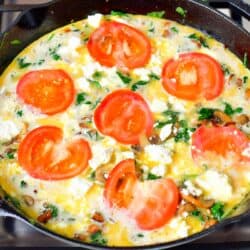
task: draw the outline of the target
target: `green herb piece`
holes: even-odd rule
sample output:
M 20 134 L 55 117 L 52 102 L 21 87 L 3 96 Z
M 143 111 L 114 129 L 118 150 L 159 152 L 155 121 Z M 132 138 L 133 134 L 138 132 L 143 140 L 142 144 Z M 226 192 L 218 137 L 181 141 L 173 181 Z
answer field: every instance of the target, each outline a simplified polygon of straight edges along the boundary
M 147 178 L 147 180 L 154 180 L 162 178 L 161 176 L 158 176 L 150 172 L 149 171 Z
M 95 130 L 90 130 L 86 132 L 86 134 L 89 138 L 90 139 L 94 141 L 98 141 L 103 139 L 103 137 Z
M 12 152 L 8 152 L 6 155 L 8 159 L 14 159 L 15 157 L 14 158 L 14 153 Z
M 124 16 L 128 16 L 128 14 L 122 11 L 111 10 L 110 15 L 122 17 Z
M 103 73 L 104 72 L 99 71 L 95 71 L 92 76 L 94 79 L 99 80 L 100 80 L 101 77 L 102 79 Z
M 12 45 L 20 45 L 22 42 L 20 40 L 16 39 L 14 40 L 13 40 L 9 43 Z
M 175 137 L 175 141 L 178 142 L 183 141 L 187 143 L 189 141 L 190 137 L 190 131 L 194 131 L 193 130 L 192 128 L 188 128 L 188 126 L 187 121 L 183 120 L 179 121 L 179 123 L 180 127 Z
M 129 84 L 132 80 L 129 76 L 121 73 L 121 72 L 118 71 L 116 72 L 117 74 L 124 84 Z
M 174 26 L 170 28 L 171 31 L 175 33 L 179 33 L 179 30 L 175 27 Z
M 76 99 L 76 105 L 85 104 L 89 105 L 90 103 L 91 105 L 91 102 L 86 100 L 86 98 L 87 94 L 83 92 L 79 93 L 78 92 Z
M 211 208 L 211 212 L 214 218 L 218 220 L 221 220 L 223 216 L 224 212 L 224 205 L 220 202 L 216 202 Z
M 212 118 L 215 111 L 215 109 L 209 108 L 201 108 L 198 113 L 199 115 L 198 120 L 208 120 Z
M 158 18 L 162 18 L 165 14 L 165 11 L 155 11 L 147 13 L 147 16 Z
M 131 88 L 132 91 L 136 91 L 139 87 L 145 85 L 149 83 L 149 81 L 143 81 L 141 80 L 137 82 L 132 85 Z
M 224 103 L 225 106 L 224 113 L 230 116 L 231 116 L 237 113 L 241 113 L 243 110 L 243 108 L 239 107 L 238 107 L 235 109 L 233 109 L 231 105 L 228 103 Z
M 6 195 L 4 196 L 5 200 L 9 201 L 13 206 L 19 209 L 21 206 L 21 204 L 19 200 L 15 197 L 13 197 L 9 195 Z
M 23 179 L 20 183 L 20 187 L 23 188 L 27 187 L 27 184 Z
M 225 74 L 226 75 L 230 75 L 230 71 L 226 64 L 222 64 L 221 67 L 222 69 Z
M 140 233 L 136 235 L 136 236 L 140 238 L 144 237 L 144 235 Z
M 42 65 L 45 61 L 44 59 L 40 59 L 37 63 L 38 65 Z
M 91 234 L 90 237 L 91 243 L 99 245 L 107 245 L 107 241 L 103 236 L 101 231 L 98 231 L 98 232 Z
M 100 83 L 99 82 L 99 81 L 88 79 L 87 79 L 92 86 L 96 88 L 101 89 L 102 87 Z
M 19 68 L 22 69 L 30 66 L 31 65 L 33 64 L 29 62 L 25 62 L 25 58 L 18 58 L 17 60 Z
M 244 54 L 243 60 L 243 64 L 247 69 L 248 63 L 248 55 L 246 51 Z
M 179 7 L 176 8 L 176 12 L 182 17 L 185 18 L 187 13 L 187 10 L 186 10 L 179 6 Z
M 197 218 L 202 222 L 204 222 L 204 219 L 200 211 L 199 210 L 195 210 L 191 212 L 191 215 Z
M 190 39 L 198 41 L 203 47 L 208 48 L 210 47 L 208 45 L 205 38 L 196 34 L 197 33 L 194 33 L 188 36 L 189 39 L 190 37 Z
M 154 26 L 153 28 L 152 26 L 148 31 L 153 33 L 155 30 Z
M 23 115 L 23 111 L 21 110 L 19 110 L 16 112 L 17 116 L 22 117 Z
M 92 171 L 89 178 L 92 180 L 95 180 L 96 172 L 94 170 L 93 173 Z
M 53 218 L 54 218 L 58 216 L 58 209 L 55 205 L 51 204 L 47 204 L 46 207 L 47 210 L 48 208 L 51 212 L 52 219 Z
M 54 38 L 55 34 L 53 33 L 52 32 L 49 36 L 47 41 L 50 41 Z
M 178 118 L 179 112 L 174 111 L 170 110 L 167 110 L 162 113 L 167 119 L 163 121 L 157 121 L 154 125 L 155 128 L 161 128 L 168 124 L 173 124 L 177 122 L 178 120 Z
M 61 57 L 58 53 L 57 55 L 57 50 L 60 48 L 61 44 L 59 44 L 54 48 L 49 48 L 49 54 L 52 58 L 53 60 L 57 60 L 56 61 L 61 59 Z
M 156 74 L 152 72 L 148 75 L 151 80 L 160 80 L 160 76 L 159 76 Z
M 243 79 L 243 83 L 246 84 L 248 80 L 248 76 L 244 76 Z

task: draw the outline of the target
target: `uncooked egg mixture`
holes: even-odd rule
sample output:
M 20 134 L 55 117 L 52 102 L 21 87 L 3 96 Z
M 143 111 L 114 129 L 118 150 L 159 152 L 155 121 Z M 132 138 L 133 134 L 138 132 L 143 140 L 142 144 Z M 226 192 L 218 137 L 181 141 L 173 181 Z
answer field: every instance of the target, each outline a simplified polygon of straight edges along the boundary
M 113 11 L 110 15 L 96 14 L 53 31 L 40 38 L 22 51 L 0 76 L 0 182 L 6 198 L 33 222 L 61 235 L 80 241 L 109 246 L 136 246 L 174 241 L 205 230 L 233 214 L 235 209 L 244 201 L 249 193 L 250 183 L 250 73 L 247 67 L 247 55 L 241 60 L 215 39 L 193 28 L 162 18 L 162 13 L 154 12 L 144 16 Z

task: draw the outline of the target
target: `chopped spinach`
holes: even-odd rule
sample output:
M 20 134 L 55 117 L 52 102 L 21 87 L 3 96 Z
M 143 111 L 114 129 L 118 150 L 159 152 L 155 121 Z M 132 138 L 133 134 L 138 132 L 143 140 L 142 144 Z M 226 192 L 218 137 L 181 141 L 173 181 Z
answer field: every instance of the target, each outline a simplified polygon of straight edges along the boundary
M 187 13 L 187 12 L 188 11 L 183 8 L 179 6 L 179 7 L 176 8 L 176 12 L 182 17 L 185 18 Z
M 228 103 L 224 103 L 225 106 L 224 113 L 230 116 L 231 116 L 237 113 L 241 113 L 243 110 L 243 108 L 239 107 L 238 107 L 235 109 L 233 109 L 231 105 Z
M 23 115 L 23 111 L 21 110 L 19 110 L 16 112 L 17 116 L 22 117 Z
M 32 63 L 24 61 L 27 59 L 25 58 L 18 58 L 17 60 L 19 68 L 22 69 L 30 66 L 31 64 L 32 66 Z
M 52 58 L 53 60 L 57 60 L 56 61 L 61 59 L 61 56 L 58 54 L 57 53 L 58 50 L 61 46 L 61 44 L 58 44 L 57 46 L 53 48 L 49 48 L 49 54 Z
M 6 155 L 7 158 L 10 159 L 14 159 L 15 157 L 14 158 L 14 153 L 12 152 L 8 152 Z
M 136 236 L 140 238 L 144 237 L 144 235 L 140 233 L 136 235 Z
M 54 218 L 58 216 L 58 209 L 55 205 L 51 204 L 47 204 L 46 207 L 47 210 L 48 208 L 51 212 L 52 219 L 53 218 Z
M 103 139 L 103 137 L 95 130 L 90 130 L 85 133 L 88 137 L 90 139 L 94 141 L 98 141 Z
M 159 76 L 156 74 L 152 72 L 148 75 L 151 80 L 160 80 L 160 76 Z
M 23 179 L 20 183 L 20 187 L 23 188 L 27 187 L 27 184 Z
M 224 212 L 224 204 L 223 204 L 220 202 L 216 202 L 211 208 L 211 212 L 214 218 L 218 220 L 221 220 L 223 216 Z
M 162 178 L 160 177 L 162 176 L 158 176 L 150 172 L 149 171 L 147 178 L 147 180 L 154 180 Z
M 87 79 L 90 84 L 94 87 L 99 89 L 103 88 L 102 87 L 99 81 L 88 79 Z
M 103 73 L 104 72 L 99 71 L 95 71 L 92 76 L 94 79 L 99 80 L 100 80 L 101 77 L 102 79 Z
M 178 118 L 179 112 L 174 111 L 170 110 L 167 110 L 162 113 L 166 119 L 162 121 L 157 121 L 154 125 L 155 128 L 161 128 L 168 124 L 173 124 L 177 122 L 178 120 Z
M 49 36 L 47 41 L 51 41 L 55 35 L 54 33 L 51 33 Z
M 149 83 L 149 81 L 145 81 L 141 80 L 136 82 L 131 86 L 131 90 L 134 91 L 136 91 L 139 87 L 145 85 Z
M 116 72 L 117 74 L 124 84 L 129 84 L 132 80 L 129 75 L 126 75 L 118 71 Z
M 248 76 L 244 76 L 243 79 L 243 83 L 246 84 L 248 80 Z
M 19 39 L 15 39 L 11 41 L 10 44 L 13 45 L 20 45 L 22 43 Z
M 37 63 L 38 65 L 42 65 L 45 61 L 44 59 L 40 59 Z
M 177 33 L 179 33 L 179 30 L 174 26 L 170 28 L 172 32 Z
M 165 15 L 165 11 L 155 11 L 147 13 L 147 16 L 159 18 L 161 18 Z
M 124 16 L 128 16 L 128 14 L 122 11 L 111 10 L 110 15 L 123 17 Z
M 102 234 L 102 232 L 100 231 L 97 232 L 90 235 L 90 237 L 91 243 L 99 245 L 106 245 L 107 243 L 107 241 Z
M 190 37 L 190 39 L 198 41 L 203 47 L 208 48 L 210 47 L 208 45 L 205 38 L 196 34 L 197 33 L 194 33 L 188 36 L 189 39 Z
M 191 212 L 191 215 L 195 217 L 201 221 L 202 222 L 204 222 L 204 219 L 201 212 L 199 210 L 195 210 Z
M 89 105 L 90 103 L 91 105 L 91 102 L 86 100 L 86 98 L 87 94 L 83 92 L 79 93 L 78 92 L 76 99 L 76 105 L 85 104 Z
M 190 139 L 190 132 L 192 132 L 196 129 L 192 128 L 189 128 L 187 122 L 188 121 L 183 120 L 179 121 L 179 123 L 180 127 L 175 137 L 175 141 L 178 142 L 183 141 L 187 143 Z
M 243 64 L 247 69 L 248 63 L 248 55 L 246 51 L 244 54 L 243 60 Z
M 209 108 L 201 108 L 198 112 L 199 115 L 198 120 L 208 120 L 212 118 L 215 111 L 215 109 Z
M 230 71 L 227 65 L 226 64 L 222 64 L 221 67 L 222 69 L 225 74 L 226 75 L 230 75 Z
M 95 180 L 96 172 L 94 171 L 92 173 L 91 171 L 90 177 L 89 175 L 90 180 Z

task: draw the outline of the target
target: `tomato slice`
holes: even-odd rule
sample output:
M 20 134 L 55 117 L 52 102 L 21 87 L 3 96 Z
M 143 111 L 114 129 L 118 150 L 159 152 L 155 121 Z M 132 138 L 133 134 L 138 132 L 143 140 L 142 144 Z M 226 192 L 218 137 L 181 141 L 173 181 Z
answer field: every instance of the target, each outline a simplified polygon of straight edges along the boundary
M 137 179 L 134 160 L 128 159 L 120 162 L 110 173 L 105 186 L 104 196 L 109 206 L 117 208 L 125 208 L 129 214 L 136 222 L 139 227 L 144 230 L 150 230 L 158 228 L 166 224 L 175 214 L 179 200 L 179 192 L 177 187 L 173 181 L 169 179 L 163 179 L 141 182 Z
M 102 23 L 100 27 L 93 32 L 90 37 L 87 45 L 90 55 L 101 64 L 108 67 L 119 66 L 117 67 L 132 69 L 145 66 L 150 59 L 151 53 L 151 46 L 150 42 L 148 38 L 145 34 L 138 30 L 132 27 L 125 24 L 113 21 Z
M 110 207 L 127 208 L 131 201 L 133 196 L 133 190 L 137 179 L 134 160 L 130 159 L 129 159 L 121 161 L 114 169 L 113 169 L 109 175 L 109 176 L 105 185 L 104 196 L 106 199 Z
M 153 127 L 153 117 L 151 112 L 145 100 L 138 94 L 132 91 L 124 89 L 120 89 L 113 92 L 105 97 L 95 111 L 94 116 L 95 125 L 102 134 L 110 136 L 114 138 L 118 141 L 125 144 L 138 144 L 141 136 L 144 135 L 148 136 L 152 133 Z
M 60 128 L 52 126 L 43 126 L 35 129 L 28 133 L 20 144 L 18 151 L 18 160 L 20 164 L 32 177 L 44 180 L 59 180 L 71 178 L 79 174 L 87 167 L 88 161 L 91 157 L 91 150 L 87 141 L 80 139 L 75 139 L 68 143 L 63 142 L 63 134 Z
M 216 60 L 209 56 L 205 54 L 194 52 L 180 55 L 177 60 L 173 59 L 170 60 L 164 65 L 162 73 L 163 82 L 163 86 L 168 93 L 177 97 L 181 99 L 194 101 L 202 97 L 208 100 L 211 100 L 217 97 L 222 93 L 224 85 L 224 75 L 220 65 Z
M 74 99 L 75 95 L 74 83 L 70 76 L 66 72 L 62 70 L 47 70 L 43 70 L 31 71 L 25 74 L 19 81 L 16 90 L 18 96 L 27 104 L 40 109 L 43 114 L 52 115 L 63 111 L 67 109 L 72 103 Z
M 242 156 L 243 151 L 250 146 L 249 140 L 246 135 L 233 125 L 228 126 L 224 127 L 207 127 L 203 125 L 197 129 L 192 136 L 192 155 L 195 160 L 204 155 L 205 152 L 213 152 L 221 156 L 226 157 L 228 153 L 233 152 L 238 159 L 250 161 L 250 157 Z

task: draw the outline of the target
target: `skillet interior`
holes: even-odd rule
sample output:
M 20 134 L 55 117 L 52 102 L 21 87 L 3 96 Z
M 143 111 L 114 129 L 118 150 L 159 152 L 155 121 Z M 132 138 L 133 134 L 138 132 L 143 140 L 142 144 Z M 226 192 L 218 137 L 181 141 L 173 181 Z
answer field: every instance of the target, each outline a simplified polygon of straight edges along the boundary
M 43 15 L 46 17 L 42 24 L 38 28 L 32 29 L 28 29 L 24 28 L 24 19 L 20 18 L 16 25 L 11 28 L 8 33 L 2 37 L 2 46 L 0 49 L 0 72 L 2 72 L 6 65 L 13 59 L 15 55 L 31 42 L 51 30 L 64 25 L 68 23 L 72 20 L 76 21 L 84 18 L 88 15 L 95 12 L 109 13 L 113 9 L 120 10 L 131 13 L 138 13 L 142 14 L 156 10 L 165 10 L 167 18 L 181 22 L 192 26 L 196 28 L 204 30 L 225 44 L 236 54 L 242 58 L 246 51 L 250 55 L 249 41 L 250 37 L 249 34 L 230 22 L 230 21 L 208 8 L 202 7 L 197 3 L 193 1 L 168 0 L 148 1 L 139 0 L 136 3 L 131 0 L 124 2 L 115 0 L 107 2 L 101 0 L 95 1 L 84 1 L 78 0 L 72 1 L 66 0 L 58 1 L 49 7 L 46 7 L 36 10 L 36 15 Z M 214 227 L 206 231 L 190 237 L 185 240 L 180 240 L 165 244 L 154 246 L 155 249 L 161 249 L 181 244 L 201 237 L 227 223 L 235 221 L 238 217 L 225 221 Z M 187 10 L 188 14 L 185 20 L 181 19 L 179 15 L 175 12 L 176 6 L 181 6 Z M 9 42 L 15 39 L 18 39 L 24 42 L 19 46 L 14 47 Z M 247 205 L 238 211 L 240 214 L 248 209 L 250 207 Z M 210 20 L 207 20 L 206 16 L 210 16 Z M 146 247 L 137 249 L 147 249 Z M 10 213 L 14 213 L 13 209 Z M 57 236 L 54 233 L 52 235 Z M 85 244 L 80 245 L 85 246 Z

